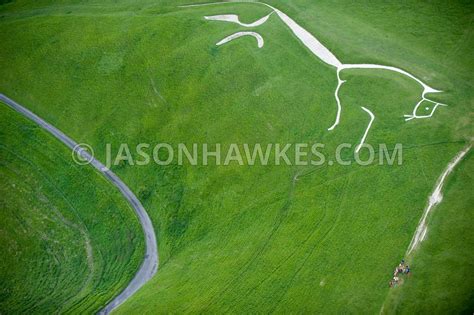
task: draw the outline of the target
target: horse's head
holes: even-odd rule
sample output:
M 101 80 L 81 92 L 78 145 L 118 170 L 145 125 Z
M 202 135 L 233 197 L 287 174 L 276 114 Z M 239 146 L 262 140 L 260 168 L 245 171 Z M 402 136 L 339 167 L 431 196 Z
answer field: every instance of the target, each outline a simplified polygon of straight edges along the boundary
M 422 98 L 415 106 L 412 112 L 412 114 L 406 114 L 404 115 L 405 119 L 405 121 L 408 121 L 414 119 L 419 119 L 428 118 L 432 117 L 436 110 L 441 106 L 448 106 L 445 104 L 441 103 L 425 98 L 424 93 L 422 97 Z

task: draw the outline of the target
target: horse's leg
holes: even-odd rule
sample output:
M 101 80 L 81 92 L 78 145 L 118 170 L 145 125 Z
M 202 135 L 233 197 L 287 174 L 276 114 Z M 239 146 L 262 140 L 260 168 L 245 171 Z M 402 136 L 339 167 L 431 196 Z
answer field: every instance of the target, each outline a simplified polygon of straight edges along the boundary
M 364 134 L 359 144 L 356 148 L 355 152 L 358 153 L 360 149 L 364 143 L 366 139 L 368 133 L 375 118 L 374 114 L 368 109 L 364 107 L 361 107 L 364 111 L 368 113 L 370 117 L 370 120 L 368 124 Z
M 327 129 L 330 131 L 332 130 L 339 124 L 341 111 L 342 108 L 338 93 L 339 93 L 339 90 L 343 83 L 347 81 L 343 80 L 341 80 L 340 75 L 340 69 L 338 69 L 337 72 L 338 83 L 334 95 L 335 93 L 335 97 L 337 104 L 337 110 L 336 119 L 333 125 L 329 128 Z

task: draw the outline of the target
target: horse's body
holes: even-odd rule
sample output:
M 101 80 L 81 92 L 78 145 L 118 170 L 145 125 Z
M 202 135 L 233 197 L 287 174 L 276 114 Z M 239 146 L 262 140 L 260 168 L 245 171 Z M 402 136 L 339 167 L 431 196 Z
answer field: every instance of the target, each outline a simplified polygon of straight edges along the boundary
M 431 87 L 412 74 L 404 70 L 397 67 L 373 64 L 344 64 L 326 47 L 314 36 L 283 12 L 268 4 L 261 2 L 251 2 L 267 6 L 273 11 L 270 14 L 250 24 L 241 23 L 236 15 L 228 15 L 206 16 L 206 20 L 213 20 L 230 22 L 238 24 L 245 27 L 256 27 L 264 24 L 274 12 L 302 43 L 306 47 L 317 57 L 322 61 L 330 66 L 335 67 L 338 81 L 334 94 L 337 104 L 337 112 L 335 121 L 332 126 L 327 129 L 332 131 L 339 123 L 342 110 L 342 106 L 339 96 L 339 90 L 345 81 L 340 78 L 340 72 L 345 69 L 376 69 L 396 72 L 408 77 L 418 83 L 423 89 L 420 101 L 414 107 L 412 114 L 404 115 L 406 121 L 418 118 L 427 118 L 431 117 L 438 106 L 446 106 L 446 105 L 426 98 L 426 94 L 431 93 L 439 93 L 441 91 Z M 363 110 L 369 114 L 370 120 L 360 143 L 356 148 L 356 153 L 360 149 L 365 140 L 369 130 L 375 117 L 369 109 L 362 107 Z M 259 48 L 263 47 L 263 40 L 258 39 L 259 34 L 254 32 L 247 32 L 250 34 L 242 34 L 243 32 L 239 32 L 238 36 L 231 35 L 218 43 L 219 45 L 227 42 L 235 38 L 247 35 L 251 35 L 255 37 L 259 40 Z M 431 113 L 418 116 L 417 112 L 423 101 L 434 103 Z M 234 1 L 232 2 L 222 2 L 192 5 L 191 6 L 213 5 L 218 4 L 225 4 L 245 1 Z

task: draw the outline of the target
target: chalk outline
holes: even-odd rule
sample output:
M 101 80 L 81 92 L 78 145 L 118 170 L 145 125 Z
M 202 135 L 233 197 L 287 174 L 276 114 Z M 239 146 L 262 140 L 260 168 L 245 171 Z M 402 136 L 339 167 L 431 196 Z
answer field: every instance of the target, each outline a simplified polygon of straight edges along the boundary
M 358 153 L 360 149 L 364 143 L 374 120 L 375 120 L 375 116 L 370 110 L 365 107 L 362 106 L 361 108 L 370 115 L 370 119 L 369 123 L 362 138 L 359 144 L 356 148 L 355 152 Z
M 222 45 L 235 39 L 245 36 L 251 36 L 255 38 L 256 38 L 257 42 L 258 48 L 262 48 L 264 45 L 264 41 L 261 35 L 255 32 L 245 31 L 240 31 L 242 32 L 237 32 L 231 35 L 226 37 L 217 43 L 215 44 L 218 46 Z
M 342 104 L 339 97 L 339 92 L 340 88 L 345 81 L 340 79 L 340 71 L 347 69 L 377 69 L 397 72 L 414 80 L 424 88 L 421 96 L 421 100 L 415 105 L 412 115 L 404 115 L 406 122 L 415 119 L 430 118 L 439 106 L 449 106 L 445 104 L 433 101 L 425 97 L 427 93 L 439 93 L 443 91 L 431 87 L 412 74 L 402 69 L 392 66 L 388 66 L 373 64 L 343 64 L 338 59 L 331 51 L 315 38 L 312 34 L 302 27 L 287 15 L 269 4 L 262 2 L 233 1 L 231 2 L 216 2 L 178 6 L 183 8 L 237 3 L 254 3 L 264 5 L 273 10 L 271 13 L 253 23 L 247 24 L 241 23 L 237 15 L 233 14 L 214 16 L 216 20 L 237 23 L 243 26 L 253 25 L 259 26 L 266 22 L 272 13 L 276 13 L 282 21 L 295 35 L 314 55 L 327 64 L 336 68 L 338 83 L 334 95 L 336 100 L 337 106 L 336 118 L 334 123 L 326 130 L 331 131 L 340 123 L 342 108 Z M 435 104 L 430 115 L 417 115 L 416 111 L 423 101 L 428 101 Z

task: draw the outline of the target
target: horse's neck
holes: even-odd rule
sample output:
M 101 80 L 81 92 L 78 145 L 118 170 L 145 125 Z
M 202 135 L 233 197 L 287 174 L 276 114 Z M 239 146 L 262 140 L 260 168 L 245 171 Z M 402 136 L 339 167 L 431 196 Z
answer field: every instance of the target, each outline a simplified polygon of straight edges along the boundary
M 267 6 L 271 7 L 280 18 L 290 29 L 301 42 L 316 56 L 321 60 L 326 63 L 337 68 L 341 68 L 342 64 L 333 53 L 312 35 L 312 34 L 297 23 L 291 18 L 287 15 L 281 11 L 268 5 Z

